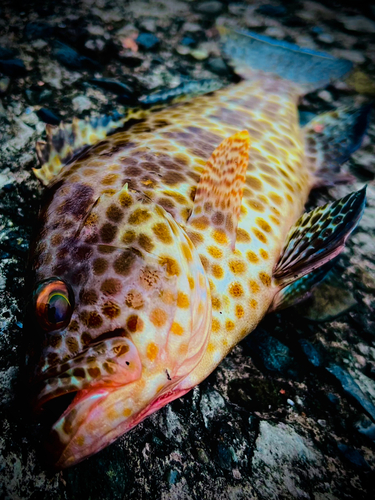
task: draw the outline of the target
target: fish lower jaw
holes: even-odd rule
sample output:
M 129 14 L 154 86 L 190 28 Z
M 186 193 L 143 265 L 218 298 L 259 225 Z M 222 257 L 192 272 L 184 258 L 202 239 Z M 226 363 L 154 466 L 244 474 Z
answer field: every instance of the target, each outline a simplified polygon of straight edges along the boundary
M 70 467 L 78 463 L 101 450 L 138 424 L 150 415 L 173 400 L 186 394 L 191 388 L 180 390 L 173 384 L 174 388 L 168 387 L 148 405 L 141 405 L 132 412 L 133 401 L 125 395 L 129 392 L 129 388 L 100 388 L 78 392 L 73 401 L 52 427 L 46 446 L 47 450 L 53 459 L 55 469 L 62 469 Z

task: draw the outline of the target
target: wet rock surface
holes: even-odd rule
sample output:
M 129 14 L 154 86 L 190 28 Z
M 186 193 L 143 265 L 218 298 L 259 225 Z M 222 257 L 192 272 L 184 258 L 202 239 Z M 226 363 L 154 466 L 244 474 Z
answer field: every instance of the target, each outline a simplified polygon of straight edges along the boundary
M 356 61 L 362 74 L 355 80 L 357 90 L 374 96 L 375 58 L 375 11 L 370 4 L 361 10 L 348 1 L 332 6 L 329 2 L 295 1 L 286 3 L 265 1 L 241 2 L 153 0 L 149 2 L 90 0 L 72 2 L 54 2 L 2 3 L 0 17 L 0 354 L 0 497 L 10 499 L 131 499 L 260 499 L 298 498 L 318 500 L 364 499 L 374 497 L 375 439 L 375 183 L 375 128 L 373 119 L 362 148 L 342 168 L 357 178 L 353 185 L 340 185 L 312 193 L 310 205 L 324 204 L 368 183 L 368 204 L 361 222 L 334 270 L 339 282 L 326 284 L 335 301 L 317 296 L 306 304 L 266 317 L 258 329 L 236 347 L 208 379 L 184 397 L 159 411 L 108 448 L 71 469 L 56 474 L 49 469 L 38 446 L 38 426 L 24 402 L 27 383 L 23 370 L 27 340 L 22 329 L 23 313 L 27 299 L 24 294 L 28 248 L 42 192 L 30 169 L 37 164 L 33 143 L 43 135 L 45 124 L 113 111 L 116 98 L 120 101 L 117 110 L 140 96 L 166 88 L 173 88 L 190 79 L 219 78 L 227 84 L 233 77 L 221 56 L 214 27 L 217 21 L 231 26 L 235 25 Z M 340 83 L 302 99 L 301 112 L 318 113 L 344 103 L 351 93 Z

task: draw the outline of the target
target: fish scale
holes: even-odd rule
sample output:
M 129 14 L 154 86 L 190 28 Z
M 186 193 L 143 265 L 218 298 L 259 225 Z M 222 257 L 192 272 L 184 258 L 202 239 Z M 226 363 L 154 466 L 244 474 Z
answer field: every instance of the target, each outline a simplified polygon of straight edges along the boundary
M 47 129 L 47 143 L 38 144 L 38 154 L 44 165 L 35 174 L 48 187 L 47 201 L 40 215 L 41 229 L 33 258 L 36 286 L 34 294 L 35 314 L 45 337 L 35 375 L 38 389 L 36 407 L 62 394 L 75 393 L 75 398 L 53 426 L 51 438 L 58 467 L 70 466 L 105 446 L 153 412 L 185 393 L 204 379 L 242 338 L 255 328 L 267 311 L 299 301 L 299 293 L 306 295 L 306 283 L 314 286 L 324 273 L 314 274 L 315 269 L 337 255 L 360 218 L 364 205 L 364 191 L 355 193 L 333 205 L 322 206 L 301 219 L 307 228 L 291 228 L 301 214 L 311 188 L 318 180 L 323 156 L 312 125 L 308 130 L 308 158 L 305 154 L 305 136 L 298 123 L 297 100 L 302 91 L 299 84 L 252 69 L 245 69 L 244 82 L 188 99 L 182 96 L 167 106 L 128 110 L 125 117 L 78 122 Z M 331 141 L 330 157 L 334 157 L 336 141 L 342 158 L 347 154 L 340 137 Z M 324 258 L 319 257 L 328 225 L 330 233 Z M 318 123 L 329 124 L 334 115 Z M 312 61 L 313 72 L 320 66 Z M 345 223 L 341 223 L 341 212 L 345 214 Z M 308 244 L 309 252 L 299 251 Z M 330 137 L 324 133 L 324 145 Z M 351 143 L 359 145 L 358 136 Z

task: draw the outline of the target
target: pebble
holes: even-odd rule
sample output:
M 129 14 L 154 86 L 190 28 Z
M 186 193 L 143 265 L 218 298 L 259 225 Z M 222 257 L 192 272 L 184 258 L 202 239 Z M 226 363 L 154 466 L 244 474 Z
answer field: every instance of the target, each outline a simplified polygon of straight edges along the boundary
M 198 24 L 189 22 L 185 22 L 183 26 L 182 27 L 182 31 L 186 32 L 190 32 L 192 33 L 197 32 L 202 30 L 202 27 Z
M 10 78 L 6 76 L 4 76 L 0 78 L 0 95 L 5 94 L 7 91 L 9 87 L 10 83 Z
M 15 58 L 17 59 L 10 59 L 0 60 L 0 72 L 1 72 L 8 76 L 13 77 L 20 77 L 25 75 L 27 71 L 24 63 L 21 59 Z
M 37 50 L 41 50 L 45 48 L 48 44 L 45 40 L 41 39 L 37 39 L 37 40 L 32 41 L 30 45 L 35 49 Z
M 50 110 L 46 108 L 40 108 L 37 112 L 38 117 L 45 123 L 47 123 L 53 125 L 59 125 L 59 124 L 62 120 L 63 119 Z
M 326 427 L 327 423 L 326 420 L 322 419 L 318 419 L 317 422 L 321 427 Z
M 199 60 L 199 61 L 207 59 L 209 54 L 207 53 L 209 52 L 203 49 L 195 49 L 190 51 L 190 55 L 197 60 Z
M 294 406 L 295 404 L 293 400 L 289 399 L 287 399 L 287 403 L 291 406 Z
M 142 33 L 136 38 L 136 43 L 140 46 L 145 49 L 151 49 L 156 48 L 156 47 L 160 42 L 159 38 L 155 35 L 151 33 Z
M 283 374 L 290 373 L 291 370 L 294 363 L 294 359 L 289 348 L 278 340 L 262 330 L 257 330 L 248 335 L 247 343 L 255 356 L 261 360 L 267 370 L 278 372 Z
M 25 30 L 25 35 L 27 39 L 32 40 L 38 39 L 40 38 L 49 37 L 53 35 L 55 28 L 47 23 L 37 22 L 31 22 L 26 25 Z
M 105 31 L 103 27 L 99 25 L 88 25 L 86 29 L 91 35 L 102 36 L 105 34 Z
M 373 421 L 369 419 L 366 415 L 363 414 L 359 420 L 354 424 L 354 426 L 360 434 L 364 435 L 365 436 L 374 442 L 375 442 L 375 425 Z
M 365 17 L 359 15 L 357 16 L 352 16 L 348 17 L 342 16 L 337 20 L 341 21 L 347 30 L 352 31 L 371 33 L 375 33 L 375 22 Z
M 326 33 L 322 33 L 317 36 L 317 39 L 323 43 L 330 44 L 334 42 L 334 37 L 330 34 Z
M 91 109 L 92 108 L 92 104 L 90 100 L 85 96 L 83 95 L 75 97 L 72 101 L 73 106 L 73 110 L 80 112 Z
M 226 76 L 231 74 L 232 72 L 231 70 L 222 58 L 218 57 L 213 57 L 211 58 L 210 58 L 207 64 L 210 70 L 220 76 Z
M 216 15 L 221 13 L 224 9 L 224 7 L 222 3 L 215 0 L 211 0 L 203 2 L 202 2 L 197 5 L 194 10 L 199 13 L 207 15 Z
M 335 49 L 337 50 L 333 51 L 333 55 L 340 58 L 349 60 L 350 61 L 357 64 L 361 64 L 365 62 L 366 58 L 363 53 L 359 51 L 353 50 Z
M 322 361 L 321 357 L 319 353 L 316 349 L 308 340 L 304 339 L 299 339 L 299 343 L 302 349 L 308 360 L 313 366 L 318 367 L 321 365 Z
M 196 44 L 197 43 L 196 40 L 188 36 L 186 36 L 180 41 L 181 45 L 190 47 Z

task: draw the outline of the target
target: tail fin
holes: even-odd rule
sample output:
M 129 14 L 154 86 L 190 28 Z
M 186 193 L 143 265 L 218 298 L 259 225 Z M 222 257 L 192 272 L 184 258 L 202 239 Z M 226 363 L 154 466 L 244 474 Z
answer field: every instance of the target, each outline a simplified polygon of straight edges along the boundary
M 246 79 L 253 75 L 253 70 L 275 75 L 296 84 L 303 94 L 325 86 L 332 81 L 341 78 L 352 69 L 352 62 L 337 58 L 325 53 L 301 48 L 296 45 L 287 42 L 275 40 L 271 38 L 251 32 L 230 29 L 223 27 L 219 27 L 223 51 L 229 58 L 237 74 Z

